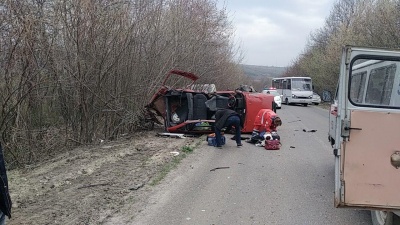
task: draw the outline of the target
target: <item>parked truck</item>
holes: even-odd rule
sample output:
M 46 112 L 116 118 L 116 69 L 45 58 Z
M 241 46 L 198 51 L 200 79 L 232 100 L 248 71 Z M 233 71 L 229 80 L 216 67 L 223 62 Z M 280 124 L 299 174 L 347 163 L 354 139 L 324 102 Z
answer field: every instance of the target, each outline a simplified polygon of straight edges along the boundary
M 400 50 L 393 50 L 348 46 L 344 46 L 342 54 L 339 80 L 329 113 L 329 133 L 328 138 L 333 148 L 333 153 L 335 157 L 335 188 L 334 201 L 336 207 L 347 207 L 371 210 L 372 224 L 377 225 L 390 225 L 399 224 L 400 208 Z

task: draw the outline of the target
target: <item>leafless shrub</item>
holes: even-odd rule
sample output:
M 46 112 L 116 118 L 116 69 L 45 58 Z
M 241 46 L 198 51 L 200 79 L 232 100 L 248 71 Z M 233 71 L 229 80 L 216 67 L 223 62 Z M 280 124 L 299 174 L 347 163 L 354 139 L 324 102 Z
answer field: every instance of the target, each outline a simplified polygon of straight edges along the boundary
M 400 40 L 399 22 L 400 18 L 399 1 L 375 0 L 358 1 L 352 0 L 340 0 L 335 2 L 330 14 L 327 18 L 324 26 L 311 34 L 309 39 L 309 43 L 305 48 L 304 52 L 293 61 L 286 74 L 286 75 L 305 74 L 313 78 L 316 91 L 328 90 L 334 92 L 339 74 L 339 68 L 342 45 L 350 45 L 380 47 L 389 48 L 398 48 Z
M 0 124 L 1 140 L 5 148 L 7 160 L 13 167 L 36 162 L 76 145 L 94 143 L 101 139 L 114 139 L 125 133 L 151 128 L 145 119 L 143 108 L 160 84 L 166 73 L 172 69 L 180 69 L 198 74 L 202 83 L 215 83 L 218 89 L 229 88 L 233 89 L 241 83 L 243 75 L 237 65 L 236 55 L 239 51 L 231 43 L 233 31 L 225 10 L 218 10 L 214 0 L 147 0 L 36 0 L 30 1 L 2 0 L 0 4 L 0 97 Z

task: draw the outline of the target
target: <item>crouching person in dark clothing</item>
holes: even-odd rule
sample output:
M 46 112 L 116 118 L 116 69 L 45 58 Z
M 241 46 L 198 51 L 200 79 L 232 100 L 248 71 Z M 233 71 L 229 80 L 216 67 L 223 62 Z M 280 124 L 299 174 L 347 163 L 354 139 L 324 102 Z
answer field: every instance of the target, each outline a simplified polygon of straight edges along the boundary
M 221 148 L 222 146 L 221 130 L 225 127 L 227 128 L 225 132 L 229 132 L 232 128 L 234 125 L 235 129 L 235 135 L 236 143 L 238 147 L 242 146 L 241 139 L 241 119 L 239 114 L 233 110 L 229 109 L 221 109 L 216 112 L 215 117 L 215 123 L 216 147 Z
M 8 182 L 5 165 L 3 151 L 0 143 L 0 194 L 0 225 L 5 225 L 5 216 L 8 216 L 8 218 L 11 218 L 11 209 L 12 205 L 10 195 L 9 196 Z

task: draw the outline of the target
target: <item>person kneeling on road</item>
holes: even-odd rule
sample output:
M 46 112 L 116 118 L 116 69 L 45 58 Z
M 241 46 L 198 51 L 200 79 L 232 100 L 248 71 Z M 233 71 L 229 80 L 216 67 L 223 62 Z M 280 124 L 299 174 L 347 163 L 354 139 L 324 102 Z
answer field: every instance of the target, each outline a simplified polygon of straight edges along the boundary
M 233 110 L 229 109 L 219 109 L 215 114 L 215 123 L 216 147 L 221 148 L 222 148 L 221 131 L 225 126 L 226 128 L 225 132 L 229 132 L 234 126 L 235 130 L 235 135 L 236 143 L 238 147 L 242 146 L 241 139 L 241 119 L 239 114 Z
M 273 111 L 269 109 L 261 109 L 258 113 L 255 119 L 253 131 L 252 136 L 250 140 L 251 143 L 256 143 L 260 141 L 264 140 L 264 135 L 270 136 L 274 139 L 280 139 L 279 135 L 277 133 L 277 127 L 282 125 L 282 122 L 279 116 Z

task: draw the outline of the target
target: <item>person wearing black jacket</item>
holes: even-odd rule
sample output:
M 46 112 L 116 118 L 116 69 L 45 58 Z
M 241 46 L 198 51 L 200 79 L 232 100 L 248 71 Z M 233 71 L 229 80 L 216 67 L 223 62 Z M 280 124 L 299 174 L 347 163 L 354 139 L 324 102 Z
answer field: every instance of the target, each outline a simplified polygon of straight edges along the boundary
M 215 129 L 216 147 L 221 148 L 222 146 L 222 140 L 221 130 L 225 127 L 227 127 L 226 132 L 228 132 L 234 125 L 235 129 L 235 136 L 236 142 L 238 147 L 242 146 L 241 139 L 241 119 L 239 114 L 233 110 L 229 109 L 220 109 L 216 112 L 215 117 Z
M 11 210 L 12 204 L 11 199 L 9 193 L 8 182 L 5 164 L 3 152 L 3 150 L 0 142 L 0 225 L 5 225 L 5 216 L 8 216 L 8 218 L 11 218 Z

